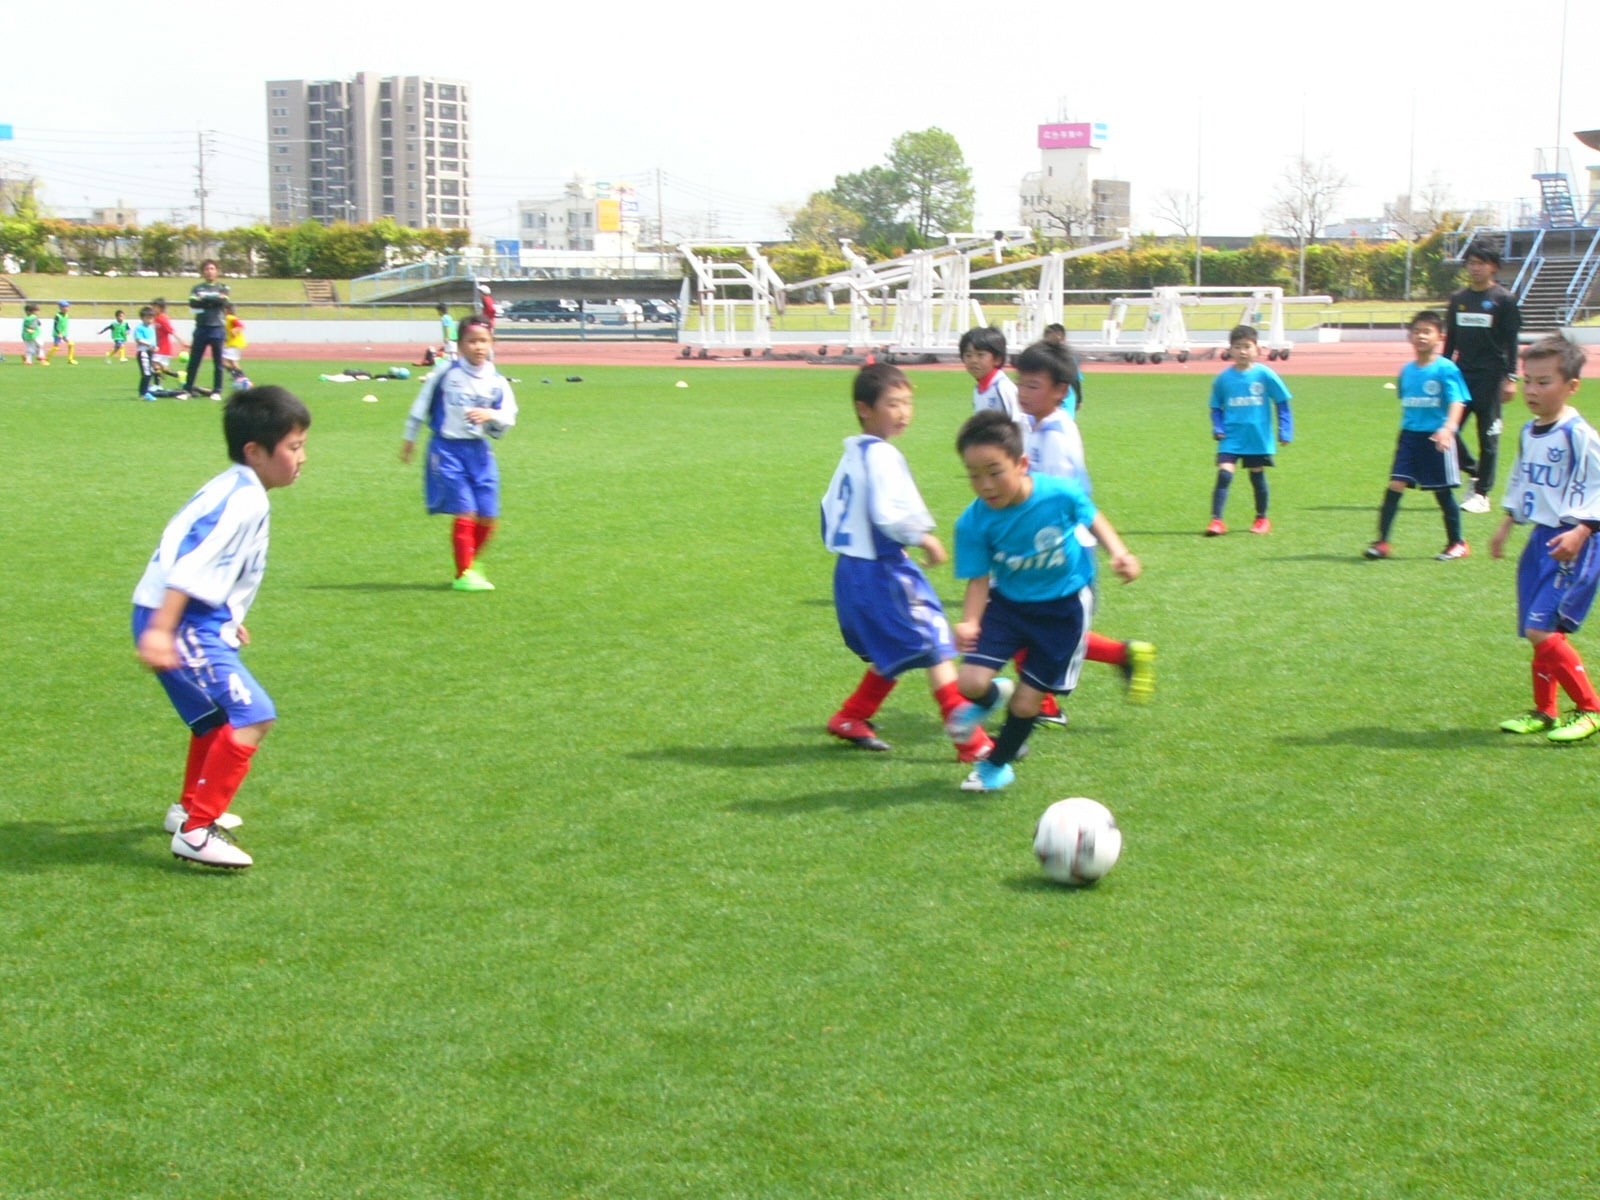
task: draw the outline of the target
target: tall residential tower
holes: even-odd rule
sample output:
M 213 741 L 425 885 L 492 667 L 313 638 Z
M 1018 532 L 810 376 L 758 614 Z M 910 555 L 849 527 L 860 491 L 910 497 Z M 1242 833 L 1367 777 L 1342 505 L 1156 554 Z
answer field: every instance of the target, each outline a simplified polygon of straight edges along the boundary
M 271 224 L 288 225 L 311 219 L 328 225 L 336 221 L 369 222 L 388 216 L 406 227 L 470 228 L 470 86 L 461 81 L 428 76 L 374 76 L 364 72 L 347 81 L 279 80 L 266 83 Z

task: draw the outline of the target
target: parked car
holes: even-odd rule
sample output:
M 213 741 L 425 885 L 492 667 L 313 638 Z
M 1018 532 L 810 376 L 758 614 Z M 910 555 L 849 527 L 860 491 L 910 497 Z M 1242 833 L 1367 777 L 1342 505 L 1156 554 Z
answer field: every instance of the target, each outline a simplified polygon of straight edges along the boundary
M 583 319 L 587 324 L 610 325 L 625 325 L 638 324 L 641 319 L 637 304 L 630 301 L 620 301 L 616 303 L 590 302 L 585 301 L 583 305 Z
M 504 319 L 513 320 L 564 322 L 576 322 L 581 318 L 577 302 L 569 299 L 531 299 L 515 301 L 503 313 Z
M 678 319 L 677 307 L 669 301 L 660 299 L 649 299 L 642 302 L 644 320 L 648 321 L 672 324 L 676 324 Z

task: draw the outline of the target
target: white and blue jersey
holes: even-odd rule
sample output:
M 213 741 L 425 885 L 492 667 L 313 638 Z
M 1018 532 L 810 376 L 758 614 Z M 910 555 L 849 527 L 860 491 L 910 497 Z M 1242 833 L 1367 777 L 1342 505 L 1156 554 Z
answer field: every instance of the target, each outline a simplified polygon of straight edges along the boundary
M 1029 428 L 1025 444 L 1030 470 L 1036 473 L 1074 480 L 1086 494 L 1092 494 L 1081 434 L 1075 421 L 1061 408 L 1041 419 L 1028 418 Z
M 181 624 L 204 631 L 236 649 L 240 643 L 238 632 L 264 576 L 268 546 L 270 507 L 267 495 L 253 469 L 236 463 L 204 485 L 167 526 L 132 597 L 136 606 L 154 611 L 161 607 L 170 588 L 190 596 Z
M 984 380 L 975 384 L 973 400 L 974 413 L 990 410 L 1005 412 L 1026 436 L 1029 421 L 1021 407 L 1016 385 L 1003 370 L 997 368 Z
M 1023 503 L 997 509 L 976 498 L 956 521 L 955 529 L 954 574 L 963 580 L 989 576 L 994 590 L 1017 602 L 1048 602 L 1074 595 L 1094 581 L 1096 569 L 1093 553 L 1075 536 L 1076 527 L 1092 525 L 1097 510 L 1083 489 L 1076 482 L 1045 475 L 1031 475 L 1032 493 Z
M 1220 439 L 1216 448 L 1219 454 L 1248 455 L 1273 455 L 1278 441 L 1288 443 L 1293 441 L 1292 416 L 1289 405 L 1291 394 L 1276 372 L 1261 364 L 1254 364 L 1243 371 L 1230 367 L 1216 377 L 1211 391 L 1210 410 L 1213 432 Z M 1276 439 L 1274 435 L 1274 407 L 1276 411 Z
M 1454 362 L 1439 356 L 1424 366 L 1414 362 L 1406 364 L 1399 373 L 1396 385 L 1401 405 L 1401 429 L 1430 434 L 1446 425 L 1451 403 L 1470 404 L 1470 396 L 1460 371 Z
M 489 360 L 475 368 L 459 358 L 439 363 L 425 380 L 408 415 L 404 438 L 411 443 L 425 423 L 432 433 L 424 465 L 425 502 L 428 513 L 472 514 L 485 519 L 499 516 L 499 473 L 490 442 L 516 423 L 517 405 L 510 385 Z M 464 416 L 471 408 L 488 408 L 496 411 L 494 419 L 475 425 Z
M 1552 557 L 1547 542 L 1575 524 L 1600 521 L 1600 437 L 1580 414 L 1575 413 L 1543 426 L 1529 420 L 1520 432 L 1516 457 L 1507 481 L 1503 505 L 1513 522 L 1533 525 L 1518 564 L 1518 630 L 1577 631 L 1588 614 L 1600 579 L 1600 545 L 1592 535 L 1574 560 L 1561 563 Z
M 239 630 L 258 590 L 266 567 L 270 509 L 266 491 L 248 465 L 236 464 L 207 483 L 169 523 L 133 594 L 132 632 L 136 643 L 172 588 L 190 596 L 173 637 L 182 665 L 157 675 L 182 719 L 198 734 L 225 721 L 237 727 L 273 719 L 277 713 L 269 696 L 238 659 Z
M 833 584 L 837 619 L 846 646 L 890 680 L 909 669 L 930 667 L 955 657 L 954 645 L 942 606 L 926 577 L 904 549 L 929 535 L 936 525 L 912 479 L 903 455 L 888 442 L 868 434 L 845 438 L 843 454 L 820 506 L 824 547 L 837 556 Z

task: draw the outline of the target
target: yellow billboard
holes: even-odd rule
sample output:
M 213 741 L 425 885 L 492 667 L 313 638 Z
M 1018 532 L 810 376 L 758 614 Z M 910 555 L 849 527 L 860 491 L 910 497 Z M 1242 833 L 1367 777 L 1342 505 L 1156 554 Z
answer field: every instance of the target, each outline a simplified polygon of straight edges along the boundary
M 620 200 L 615 199 L 600 199 L 596 201 L 597 217 L 597 231 L 603 233 L 621 232 Z

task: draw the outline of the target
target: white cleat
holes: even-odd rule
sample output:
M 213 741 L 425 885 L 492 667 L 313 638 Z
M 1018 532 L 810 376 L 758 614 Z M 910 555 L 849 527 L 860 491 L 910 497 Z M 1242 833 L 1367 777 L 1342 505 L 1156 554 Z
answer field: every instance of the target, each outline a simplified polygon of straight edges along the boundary
M 243 868 L 252 865 L 253 859 L 235 844 L 225 831 L 215 824 L 195 830 L 174 833 L 171 845 L 172 854 L 176 857 L 208 865 L 226 868 Z
M 1461 511 L 1476 514 L 1482 514 L 1491 512 L 1491 503 L 1488 497 L 1480 493 L 1475 493 L 1460 504 Z
M 168 833 L 178 833 L 187 819 L 187 812 L 180 803 L 175 802 L 169 808 L 163 822 L 163 830 Z M 223 830 L 230 831 L 242 826 L 242 818 L 230 812 L 224 812 L 217 817 L 214 823 Z

